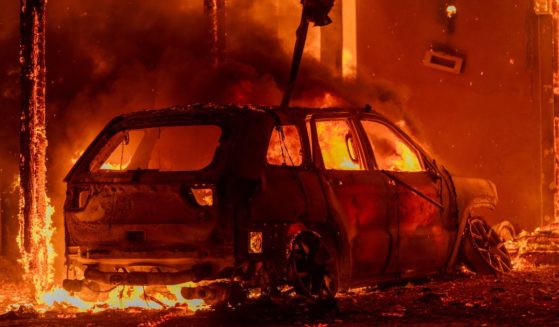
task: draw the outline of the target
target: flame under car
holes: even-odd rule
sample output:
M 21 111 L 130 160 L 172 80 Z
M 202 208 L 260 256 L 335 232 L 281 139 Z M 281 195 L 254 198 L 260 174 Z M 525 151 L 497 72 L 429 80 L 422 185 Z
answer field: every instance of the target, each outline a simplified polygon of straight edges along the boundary
M 112 120 L 91 144 L 68 174 L 65 210 L 67 278 L 63 286 L 72 293 L 97 292 L 103 288 L 120 285 L 174 285 L 189 282 L 205 284 L 197 288 L 183 288 L 183 297 L 238 298 L 246 289 L 257 288 L 270 295 L 286 284 L 299 294 L 316 299 L 333 297 L 339 289 L 393 279 L 412 278 L 452 271 L 462 262 L 478 273 L 500 273 L 510 271 L 510 258 L 499 236 L 485 223 L 484 216 L 496 206 L 497 196 L 495 185 L 487 180 L 452 176 L 398 127 L 370 108 L 344 109 L 278 108 L 239 106 L 194 105 L 122 115 Z

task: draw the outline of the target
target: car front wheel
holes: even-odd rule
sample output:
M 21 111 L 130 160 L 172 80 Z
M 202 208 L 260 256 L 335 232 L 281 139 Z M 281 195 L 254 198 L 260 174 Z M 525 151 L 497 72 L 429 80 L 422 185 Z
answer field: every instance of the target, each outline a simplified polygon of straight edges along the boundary
M 469 269 L 479 274 L 495 274 L 506 273 L 512 270 L 511 258 L 505 246 L 504 242 L 498 234 L 480 217 L 470 217 L 466 224 L 464 238 L 462 242 L 461 251 L 464 262 Z

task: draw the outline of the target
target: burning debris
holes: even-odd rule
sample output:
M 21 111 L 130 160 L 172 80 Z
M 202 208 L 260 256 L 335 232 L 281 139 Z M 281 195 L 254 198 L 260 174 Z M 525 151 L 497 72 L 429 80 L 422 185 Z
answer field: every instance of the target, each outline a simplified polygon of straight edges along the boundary
M 53 209 L 47 196 L 46 150 L 47 146 L 46 127 L 46 71 L 45 54 L 46 0 L 32 0 L 21 2 L 21 84 L 22 90 L 20 144 L 20 234 L 18 241 L 22 252 L 21 260 L 25 273 L 25 279 L 31 281 L 39 301 L 44 293 L 52 288 L 54 280 L 54 252 L 52 244 L 52 235 L 53 231 L 52 220 Z
M 555 223 L 539 228 L 532 232 L 521 231 L 515 239 L 507 242 L 506 247 L 513 258 L 513 263 L 516 269 L 530 268 L 536 266 L 554 265 L 555 266 L 559 265 L 559 223 Z

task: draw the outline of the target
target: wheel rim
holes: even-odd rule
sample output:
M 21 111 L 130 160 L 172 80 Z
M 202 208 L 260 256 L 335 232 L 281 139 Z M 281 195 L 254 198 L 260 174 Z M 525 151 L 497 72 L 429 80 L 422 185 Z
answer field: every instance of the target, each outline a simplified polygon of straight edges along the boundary
M 472 242 L 473 247 L 475 248 L 485 262 L 495 271 L 504 273 L 511 271 L 511 263 L 510 256 L 505 246 L 505 243 L 494 230 L 489 227 L 482 219 L 474 218 L 469 221 L 469 236 Z
M 333 298 L 337 290 L 337 267 L 335 259 L 331 256 L 328 250 L 322 241 L 315 235 L 308 233 L 302 233 L 296 237 L 293 243 L 290 261 L 291 279 L 296 291 L 303 295 L 317 299 L 322 298 Z

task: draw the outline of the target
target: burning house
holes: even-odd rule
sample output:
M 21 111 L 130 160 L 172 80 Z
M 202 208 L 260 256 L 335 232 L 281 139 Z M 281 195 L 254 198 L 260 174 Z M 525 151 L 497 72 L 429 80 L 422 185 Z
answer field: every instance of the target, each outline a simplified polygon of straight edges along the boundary
M 263 1 L 229 0 L 113 2 L 60 0 L 37 12 L 46 2 L 0 3 L 0 48 L 11 50 L 0 53 L 0 106 L 7 112 L 0 135 L 5 141 L 1 145 L 0 253 L 9 261 L 22 263 L 24 282 L 33 284 L 29 302 L 92 312 L 109 308 L 182 306 L 190 311 L 228 301 L 233 307 L 251 297 L 288 293 L 314 300 L 331 300 L 338 291 L 385 279 L 397 280 L 458 271 L 461 263 L 474 272 L 502 275 L 513 268 L 508 251 L 491 225 L 507 226 L 507 233 L 557 224 L 556 92 L 558 3 L 552 0 L 486 1 L 387 1 L 347 0 Z M 177 143 L 194 150 L 181 156 Z M 168 108 L 163 110 L 135 112 L 150 108 Z

